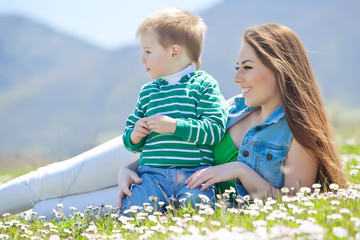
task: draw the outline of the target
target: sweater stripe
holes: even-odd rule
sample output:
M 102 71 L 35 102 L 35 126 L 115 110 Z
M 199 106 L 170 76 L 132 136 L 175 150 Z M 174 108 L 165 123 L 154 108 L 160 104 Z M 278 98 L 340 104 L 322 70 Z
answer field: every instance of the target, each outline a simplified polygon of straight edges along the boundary
M 185 76 L 176 84 L 172 85 L 168 85 L 166 81 L 160 78 L 150 83 L 146 84 L 142 87 L 134 114 L 130 115 L 127 120 L 123 138 L 125 147 L 131 151 L 136 152 L 141 152 L 139 164 L 157 167 L 193 167 L 209 165 L 213 165 L 213 144 L 220 141 L 225 131 L 227 119 L 227 105 L 218 87 L 218 83 L 209 75 L 204 72 L 200 71 Z M 160 134 L 153 131 L 143 141 L 136 145 L 132 145 L 130 141 L 130 135 L 134 128 L 137 121 L 145 117 L 149 117 L 153 115 L 165 115 L 173 118 L 177 120 L 177 126 L 174 134 Z
M 195 101 L 197 104 L 197 99 L 193 97 L 190 97 L 178 95 L 176 96 L 171 96 L 160 99 L 155 99 L 151 100 L 153 102 L 151 103 L 160 102 L 166 102 L 165 100 L 177 99 L 182 98 L 186 98 L 184 99 L 190 98 L 190 99 Z M 146 108 L 148 106 L 149 102 L 143 105 L 145 106 L 142 107 Z

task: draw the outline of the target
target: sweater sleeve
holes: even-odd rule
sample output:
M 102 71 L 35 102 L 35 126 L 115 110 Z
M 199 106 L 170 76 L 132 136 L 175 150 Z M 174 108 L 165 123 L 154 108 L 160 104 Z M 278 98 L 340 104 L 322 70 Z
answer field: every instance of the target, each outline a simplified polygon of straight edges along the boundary
M 146 138 L 144 137 L 139 143 L 135 144 L 135 145 L 131 143 L 130 137 L 132 132 L 133 132 L 136 122 L 141 119 L 145 116 L 145 113 L 142 107 L 141 98 L 141 93 L 138 99 L 136 108 L 134 114 L 131 114 L 127 119 L 125 128 L 123 136 L 123 141 L 125 148 L 132 152 L 136 153 L 141 152 L 143 147 L 145 143 Z
M 218 84 L 216 81 L 210 83 L 204 88 L 196 110 L 197 114 L 197 119 L 188 118 L 184 120 L 180 119 L 177 119 L 177 125 L 174 134 L 181 138 L 185 141 L 197 144 L 208 145 L 213 145 L 219 142 L 222 138 L 225 133 L 228 115 L 228 105 L 220 91 Z

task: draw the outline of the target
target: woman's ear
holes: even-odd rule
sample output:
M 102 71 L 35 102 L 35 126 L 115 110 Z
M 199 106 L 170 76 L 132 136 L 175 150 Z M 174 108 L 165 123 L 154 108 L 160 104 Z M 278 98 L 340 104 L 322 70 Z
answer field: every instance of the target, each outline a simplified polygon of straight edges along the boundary
M 176 59 L 180 57 L 182 53 L 182 49 L 179 45 L 175 44 L 171 46 L 171 49 L 172 57 Z

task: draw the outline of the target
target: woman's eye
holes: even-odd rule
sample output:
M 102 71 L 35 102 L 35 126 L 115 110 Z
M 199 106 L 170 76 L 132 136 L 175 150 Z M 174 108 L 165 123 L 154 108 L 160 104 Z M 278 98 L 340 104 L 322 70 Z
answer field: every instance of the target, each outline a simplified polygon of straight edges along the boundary
M 242 67 L 246 70 L 249 70 L 253 68 L 249 66 L 248 66 L 246 66 Z
M 239 66 L 235 66 L 236 71 L 240 70 L 239 69 Z

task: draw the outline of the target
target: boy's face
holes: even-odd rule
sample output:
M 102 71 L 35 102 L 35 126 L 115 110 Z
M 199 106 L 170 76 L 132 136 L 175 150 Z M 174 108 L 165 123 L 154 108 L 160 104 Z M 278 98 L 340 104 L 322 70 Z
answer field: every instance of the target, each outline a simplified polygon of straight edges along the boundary
M 152 79 L 156 79 L 157 78 L 166 76 L 174 73 L 174 67 L 171 47 L 165 48 L 159 43 L 158 36 L 155 32 L 152 31 L 141 34 L 140 39 L 140 43 L 143 54 L 142 58 L 140 60 L 142 64 L 144 64 L 146 70 Z

